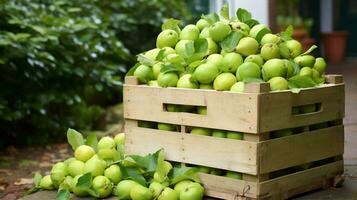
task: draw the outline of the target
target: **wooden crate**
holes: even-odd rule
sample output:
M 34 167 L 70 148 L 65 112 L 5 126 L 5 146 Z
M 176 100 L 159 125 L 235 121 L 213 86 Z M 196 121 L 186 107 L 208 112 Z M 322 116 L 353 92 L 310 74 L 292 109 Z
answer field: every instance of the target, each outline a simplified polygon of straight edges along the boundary
M 269 83 L 255 83 L 247 84 L 244 93 L 221 92 L 210 90 L 200 90 L 152 87 L 138 84 L 136 77 L 126 77 L 126 82 L 124 86 L 124 113 L 126 138 L 125 149 L 128 154 L 136 154 L 143 155 L 164 148 L 168 160 L 178 162 L 204 166 L 243 173 L 243 180 L 238 180 L 207 174 L 199 174 L 206 189 L 206 195 L 223 199 L 237 199 L 241 198 L 262 199 L 284 199 L 313 189 L 335 185 L 340 182 L 343 171 L 344 129 L 342 122 L 344 115 L 344 87 L 342 76 L 336 75 L 326 76 L 328 83 L 318 88 L 304 89 L 299 93 L 293 93 L 289 91 L 269 92 Z M 188 134 L 189 127 L 202 127 L 223 130 L 243 132 L 243 140 L 236 140 Z M 206 106 L 208 115 L 180 112 L 169 112 L 165 110 L 165 104 L 171 104 L 197 106 Z M 138 121 L 147 121 L 174 124 L 180 126 L 180 132 L 174 132 L 138 127 Z M 271 132 L 289 128 L 297 128 L 301 131 L 297 134 L 279 138 L 271 139 Z M 318 106 L 317 112 L 302 114 L 293 114 L 293 107 L 314 104 Z M 272 175 L 280 171 L 295 168 L 302 165 L 310 167 L 279 176 Z M 319 129 L 311 129 L 314 125 L 326 122 L 330 126 Z

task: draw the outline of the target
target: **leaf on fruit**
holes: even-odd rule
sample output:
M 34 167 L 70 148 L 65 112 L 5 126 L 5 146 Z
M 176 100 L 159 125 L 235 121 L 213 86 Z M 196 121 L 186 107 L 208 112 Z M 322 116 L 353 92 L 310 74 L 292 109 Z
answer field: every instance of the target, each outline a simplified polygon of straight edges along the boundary
M 325 83 L 325 77 L 321 77 L 313 79 L 317 86 L 318 85 Z
M 283 41 L 287 41 L 292 39 L 292 35 L 294 30 L 292 25 L 289 25 L 286 29 L 286 30 L 280 33 L 280 36 Z
M 244 36 L 242 33 L 234 31 L 232 31 L 220 44 L 222 49 L 228 52 L 229 52 L 233 51 L 239 42 L 241 38 L 245 37 Z
M 145 156 L 134 155 L 130 155 L 125 158 L 127 160 L 130 158 L 133 165 L 135 162 L 135 166 L 136 166 L 145 170 L 146 172 L 151 173 L 155 172 L 157 168 L 157 165 L 159 156 L 163 151 L 162 149 L 152 154 L 149 154 Z
M 220 15 L 225 19 L 229 20 L 230 19 L 229 14 L 229 7 L 228 3 L 225 3 L 222 7 L 220 11 Z
M 172 169 L 168 175 L 168 176 L 170 180 L 170 185 L 173 185 L 183 180 L 191 180 L 196 182 L 200 182 L 199 176 L 198 175 L 198 171 L 196 168 L 181 166 L 183 167 L 176 167 Z
M 79 187 L 83 189 L 87 189 L 91 188 L 92 182 L 92 175 L 89 171 L 88 173 L 84 174 L 81 176 L 79 178 L 77 182 L 76 187 Z
M 307 76 L 296 75 L 296 76 L 291 77 L 288 81 L 288 86 L 290 89 L 297 88 L 303 88 L 314 87 L 316 84 L 311 77 Z
M 236 13 L 237 17 L 239 21 L 244 22 L 251 19 L 252 18 L 251 13 L 246 10 L 247 9 L 239 8 Z
M 96 151 L 97 151 L 97 147 L 98 141 L 97 137 L 95 133 L 90 133 L 87 137 L 85 143 L 86 145 L 90 146 Z
M 245 83 L 264 83 L 264 81 L 262 79 L 258 78 L 244 78 L 242 81 Z
M 141 65 L 140 63 L 136 63 L 127 73 L 126 76 L 133 76 L 134 75 L 134 71 Z
M 208 49 L 208 42 L 206 38 L 200 38 L 194 41 L 194 47 L 195 53 L 206 53 Z
M 84 144 L 84 140 L 82 134 L 73 129 L 69 128 L 67 132 L 67 138 L 68 142 L 71 146 L 73 150 L 74 150 L 78 147 Z
M 257 34 L 255 39 L 260 43 L 261 40 L 264 35 L 268 33 L 271 33 L 271 30 L 267 28 L 264 28 L 257 33 L 259 34 Z
M 122 144 L 118 144 L 116 148 L 116 153 L 114 154 L 114 158 L 113 160 L 114 162 L 119 161 L 123 159 L 124 159 L 124 145 Z
M 40 187 L 40 182 L 42 178 L 42 175 L 38 173 L 35 173 L 33 180 L 35 187 Z
M 164 162 L 164 158 L 165 156 L 163 150 L 161 150 L 158 155 L 156 168 L 155 171 L 157 174 L 159 176 L 155 178 L 157 178 L 156 181 L 160 181 L 158 182 L 162 183 L 166 181 L 167 174 L 169 174 L 165 171 Z
M 181 30 L 180 30 L 179 26 L 181 22 L 181 21 L 176 19 L 170 18 L 171 19 L 167 19 L 165 22 L 165 23 L 162 24 L 162 30 L 166 30 L 169 29 L 173 30 L 177 32 L 177 34 L 180 34 Z
M 247 20 L 243 23 L 245 23 L 251 28 L 256 25 L 260 23 L 256 20 L 254 19 L 250 19 L 248 20 Z
M 160 50 L 155 59 L 155 60 L 160 61 L 162 61 L 165 57 L 165 51 L 167 51 L 163 48 L 164 49 L 160 49 Z
M 299 74 L 300 70 L 300 66 L 292 60 L 290 60 L 290 62 L 292 65 L 294 69 L 293 75 L 295 76 L 295 75 Z
M 301 56 L 310 54 L 311 52 L 318 48 L 316 45 L 311 46 L 306 52 L 305 52 L 300 55 Z
M 184 70 L 185 70 L 183 66 L 175 65 L 169 63 L 165 64 L 161 69 L 160 72 L 162 73 L 177 72 L 184 72 Z
M 286 58 L 290 58 L 291 57 L 289 48 L 287 47 L 285 43 L 280 43 L 279 46 L 279 51 L 282 57 Z
M 189 41 L 189 42 L 185 44 L 185 50 L 182 56 L 184 57 L 182 58 L 188 58 L 192 56 L 193 56 L 193 55 L 195 52 L 194 41 Z
M 70 193 L 68 189 L 61 189 L 57 192 L 56 199 L 57 200 L 70 200 L 71 198 L 71 197 Z
M 140 55 L 137 55 L 137 58 L 138 62 L 142 64 L 143 65 L 151 66 L 155 64 L 155 61 L 150 59 L 151 58 L 149 58 L 142 54 L 138 54 Z
M 147 181 L 146 180 L 142 174 L 140 173 L 139 169 L 132 167 L 128 167 L 120 166 L 123 175 L 123 179 L 130 179 L 144 186 L 146 186 Z
M 202 14 L 201 18 L 206 20 L 210 25 L 211 23 L 211 25 L 220 20 L 218 15 L 215 13 L 209 13 L 211 14 L 203 15 Z

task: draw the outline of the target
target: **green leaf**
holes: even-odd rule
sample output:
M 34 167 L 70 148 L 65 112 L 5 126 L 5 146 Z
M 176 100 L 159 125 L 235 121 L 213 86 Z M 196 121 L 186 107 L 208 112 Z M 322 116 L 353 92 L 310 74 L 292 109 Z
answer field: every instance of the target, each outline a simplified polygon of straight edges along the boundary
M 146 186 L 147 182 L 143 175 L 140 173 L 139 169 L 131 167 L 128 167 L 120 166 L 123 175 L 123 179 L 129 179 L 133 180 L 138 183 L 144 186 Z
M 283 41 L 287 41 L 292 39 L 292 35 L 294 30 L 292 25 L 289 25 L 286 29 L 286 30 L 280 33 L 280 37 L 281 37 Z
M 191 180 L 196 182 L 200 182 L 200 180 L 198 175 L 198 171 L 196 168 L 181 166 L 183 167 L 174 167 L 170 172 L 168 175 L 168 176 L 170 180 L 170 185 L 173 185 L 183 180 Z
M 77 182 L 76 187 L 79 187 L 83 189 L 87 189 L 91 188 L 92 182 L 92 175 L 89 171 L 88 173 L 86 173 L 79 177 L 78 181 Z
M 67 138 L 68 142 L 71 146 L 73 150 L 74 150 L 78 147 L 84 144 L 84 140 L 82 134 L 73 129 L 69 128 L 67 132 Z
M 185 50 L 182 56 L 184 57 L 182 58 L 188 58 L 192 56 L 193 56 L 194 52 L 195 54 L 194 41 L 189 41 L 189 42 L 185 44 Z
M 157 61 L 162 61 L 165 57 L 165 51 L 167 51 L 163 48 L 162 50 L 161 48 L 155 59 Z
M 140 63 L 137 63 L 127 72 L 126 76 L 133 76 L 135 71 L 141 64 Z
M 165 30 L 170 29 L 175 31 L 179 34 L 181 30 L 180 30 L 179 26 L 181 22 L 182 21 L 175 19 L 172 18 L 168 19 L 165 21 L 166 22 L 162 24 L 162 30 Z
M 311 77 L 307 76 L 296 75 L 296 76 L 291 77 L 288 81 L 288 85 L 290 89 L 297 88 L 305 88 L 314 87 L 316 84 Z
M 132 161 L 134 161 L 136 166 L 143 169 L 147 172 L 155 172 L 156 168 L 157 168 L 157 164 L 160 153 L 163 150 L 158 150 L 158 151 L 152 154 L 149 154 L 145 156 L 133 155 L 126 156 L 132 159 Z
M 206 38 L 198 38 L 198 39 L 194 41 L 194 47 L 195 53 L 206 53 L 208 49 L 208 42 Z
M 97 151 L 97 147 L 98 141 L 97 137 L 95 133 L 90 133 L 87 137 L 85 143 L 86 145 L 90 146 Z
M 293 75 L 294 74 L 295 75 L 299 74 L 300 70 L 300 66 L 292 60 L 290 60 L 290 62 L 292 65 L 294 69 Z
M 316 45 L 311 46 L 306 52 L 305 52 L 300 55 L 301 56 L 310 54 L 311 52 L 318 48 Z
M 267 28 L 264 28 L 257 33 L 259 34 L 257 34 L 255 39 L 260 43 L 261 40 L 264 35 L 268 33 L 271 33 L 271 30 Z
M 162 73 L 177 72 L 184 72 L 184 70 L 185 70 L 183 66 L 176 65 L 170 64 L 166 64 L 161 68 L 160 72 Z
M 289 48 L 286 46 L 286 43 L 280 43 L 279 45 L 279 49 L 280 55 L 286 58 L 290 58 L 291 57 Z
M 70 193 L 68 189 L 61 189 L 57 192 L 56 199 L 57 200 L 70 200 L 71 198 L 71 197 Z
M 230 52 L 234 50 L 240 40 L 240 39 L 244 37 L 242 33 L 234 31 L 232 31 L 220 44 L 222 49 L 228 52 Z
M 149 58 L 142 54 L 138 54 L 140 55 L 137 55 L 137 61 L 143 65 L 151 66 L 155 64 L 155 61 L 150 59 L 151 58 Z
M 220 15 L 225 19 L 229 20 L 230 19 L 229 14 L 229 7 L 228 3 L 225 3 L 222 7 L 220 11 Z
M 251 28 L 256 25 L 260 23 L 256 20 L 254 19 L 250 19 L 248 20 L 247 20 L 243 23 L 245 23 Z
M 158 176 L 156 178 L 158 179 L 155 179 L 161 183 L 162 183 L 168 180 L 167 176 L 168 172 L 165 171 L 164 162 L 165 154 L 164 156 L 164 151 L 162 150 L 160 150 L 158 156 L 157 160 L 157 164 L 155 172 L 156 172 Z
M 35 187 L 40 187 L 40 182 L 42 178 L 42 175 L 38 173 L 35 173 L 34 177 L 33 180 L 34 178 L 34 183 Z
M 244 78 L 242 81 L 245 83 L 264 83 L 264 81 L 262 79 L 258 78 Z
M 206 20 L 210 25 L 211 23 L 211 25 L 220 20 L 218 15 L 215 13 L 209 13 L 211 14 L 203 15 L 201 18 Z
M 113 161 L 116 162 L 121 160 L 124 159 L 124 145 L 120 144 L 118 144 L 116 148 L 116 154 L 115 152 Z
M 239 8 L 236 13 L 237 17 L 239 21 L 244 22 L 251 19 L 252 18 L 251 13 L 246 10 L 242 8 Z
M 316 84 L 319 85 L 325 83 L 325 77 L 318 77 L 320 78 L 315 78 L 313 79 Z

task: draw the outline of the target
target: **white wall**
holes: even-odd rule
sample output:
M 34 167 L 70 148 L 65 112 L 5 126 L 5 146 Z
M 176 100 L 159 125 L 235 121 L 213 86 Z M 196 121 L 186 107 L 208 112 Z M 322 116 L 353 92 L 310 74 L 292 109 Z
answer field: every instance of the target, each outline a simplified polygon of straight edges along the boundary
M 269 26 L 269 13 L 268 0 L 210 0 L 210 12 L 215 12 L 219 13 L 221 7 L 224 3 L 228 2 L 230 7 L 230 11 L 231 15 L 235 15 L 236 10 L 239 8 L 243 8 L 247 10 L 252 13 L 253 18 L 258 20 L 261 23 L 265 24 Z
M 333 4 L 332 0 L 321 0 L 320 3 L 320 8 L 321 10 L 320 15 L 321 23 L 320 28 L 321 32 L 331 32 L 333 29 Z

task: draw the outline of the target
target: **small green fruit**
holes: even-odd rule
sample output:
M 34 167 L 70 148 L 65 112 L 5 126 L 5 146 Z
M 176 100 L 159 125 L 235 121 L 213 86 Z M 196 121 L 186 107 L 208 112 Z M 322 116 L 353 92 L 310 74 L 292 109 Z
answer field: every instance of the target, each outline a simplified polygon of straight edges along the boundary
M 163 63 L 159 62 L 157 63 L 156 63 L 152 66 L 153 76 L 154 74 L 154 79 L 157 79 L 163 66 Z
M 83 175 L 79 175 L 75 176 L 72 180 L 71 189 L 73 193 L 77 196 L 82 197 L 88 196 L 88 192 L 85 190 L 81 188 L 76 186 L 78 181 L 78 179 Z
M 158 36 L 157 38 L 156 45 L 158 48 L 169 47 L 174 47 L 176 44 L 179 38 L 177 33 L 173 30 L 167 29 L 168 30 L 163 30 Z
M 309 55 L 302 55 L 304 56 L 299 56 L 294 59 L 294 62 L 298 64 L 299 66 L 304 67 L 308 67 L 312 68 L 313 67 L 315 62 L 315 58 L 313 56 Z
M 211 63 L 207 62 L 198 66 L 194 72 L 193 75 L 194 78 L 201 83 L 206 84 L 212 83 L 219 73 L 219 70 L 217 66 Z
M 303 69 L 302 67 L 299 73 L 299 75 L 303 76 L 307 76 L 312 77 L 313 73 L 311 68 L 307 67 L 303 67 Z
M 276 44 L 279 43 L 280 39 L 280 37 L 276 35 L 271 33 L 268 33 L 264 35 L 261 40 L 261 45 L 266 45 L 264 44 L 272 43 Z
M 250 29 L 248 25 L 242 22 L 236 21 L 235 22 L 231 22 L 230 24 L 233 30 L 237 31 L 241 33 L 245 36 L 248 36 L 249 34 Z
M 125 133 L 120 133 L 116 135 L 115 134 L 114 140 L 117 146 L 118 145 L 124 145 L 125 139 Z
M 210 37 L 206 38 L 208 43 L 208 50 L 206 54 L 209 55 L 209 54 L 213 54 L 219 52 L 219 47 L 216 42 L 213 41 L 212 38 L 208 38 Z
M 190 24 L 186 26 L 181 30 L 180 35 L 180 40 L 194 40 L 198 39 L 200 33 L 200 29 L 194 25 Z
M 288 81 L 285 79 L 281 77 L 274 77 L 272 78 L 267 82 L 270 83 L 270 87 L 271 91 L 285 90 L 288 89 Z
M 235 179 L 240 180 L 242 180 L 242 173 L 230 171 L 227 171 L 226 175 L 224 176 L 226 177 Z
M 43 177 L 40 182 L 40 188 L 42 189 L 49 190 L 53 190 L 54 188 L 54 186 L 51 179 L 50 175 L 47 175 Z
M 227 138 L 232 139 L 239 140 L 243 140 L 243 133 L 238 132 L 228 131 L 227 134 Z
M 215 90 L 220 91 L 229 91 L 233 84 L 234 85 L 237 81 L 237 80 L 235 76 L 231 73 L 223 73 L 219 75 L 215 78 L 213 85 Z
M 158 128 L 159 130 L 170 131 L 177 131 L 177 126 L 172 124 L 160 123 L 158 123 Z
M 84 162 L 78 160 L 75 160 L 71 161 L 68 165 L 68 172 L 71 176 L 75 177 L 75 176 L 83 174 L 84 164 L 85 166 Z
M 298 56 L 302 53 L 302 46 L 300 42 L 296 40 L 290 40 L 286 42 L 285 43 L 285 44 L 289 51 L 289 57 L 287 58 L 294 58 Z
M 224 72 L 227 72 L 236 73 L 237 70 L 239 66 L 243 63 L 243 59 L 241 55 L 237 53 L 232 52 L 224 55 L 223 60 L 223 67 L 219 68 Z
M 226 138 L 227 136 L 227 132 L 223 130 L 213 130 L 212 135 L 212 137 Z
M 280 57 L 280 53 L 279 48 L 275 43 L 268 43 L 264 45 L 263 44 L 263 48 L 262 46 L 260 54 L 264 60 L 269 60 L 274 58 L 278 58 Z
M 209 32 L 209 27 L 206 27 L 202 29 L 200 34 L 199 37 L 200 38 L 209 38 L 210 37 Z
M 244 62 L 252 62 L 256 64 L 260 67 L 262 67 L 264 63 L 264 61 L 261 55 L 259 54 L 255 54 L 257 55 L 250 55 L 245 58 Z
M 107 177 L 103 176 L 97 176 L 93 179 L 92 184 L 92 186 L 94 190 L 98 193 L 98 197 L 100 198 L 104 198 L 109 196 L 111 194 L 113 186 L 109 179 Z
M 327 65 L 324 59 L 325 58 L 318 57 L 320 58 L 316 58 L 316 60 L 314 64 L 313 68 L 318 71 L 320 75 L 324 74 Z
M 82 145 L 78 147 L 77 147 L 74 154 L 76 159 L 82 161 L 82 162 L 86 162 L 88 160 L 94 155 L 95 155 L 95 152 L 93 148 L 87 145 Z
M 203 115 L 207 115 L 207 108 L 202 106 L 199 106 L 197 109 L 197 113 Z
M 86 173 L 91 172 L 92 174 L 92 176 L 96 176 L 103 175 L 106 166 L 106 162 L 105 161 L 100 159 L 96 156 L 94 156 L 86 162 L 84 166 L 83 172 Z
M 115 142 L 113 138 L 107 136 L 102 138 L 101 138 L 98 143 L 97 145 L 98 149 L 111 149 L 115 147 Z
M 191 129 L 190 133 L 196 135 L 212 136 L 211 135 L 211 129 L 203 128 L 199 127 L 195 127 Z
M 221 69 L 222 68 L 224 63 L 223 60 L 223 56 L 219 54 L 212 54 L 208 56 L 207 59 L 208 62 L 215 65 L 218 69 Z
M 134 200 L 152 200 L 153 198 L 153 193 L 147 188 L 141 185 L 137 185 L 131 190 L 130 195 L 131 199 Z
M 256 39 L 260 42 L 260 41 L 266 34 L 271 33 L 271 30 L 266 26 L 262 24 L 258 24 L 254 26 L 253 26 L 250 31 L 249 34 L 252 37 Z M 257 38 L 260 37 L 262 38 Z
M 198 89 L 199 87 L 198 83 L 191 81 L 191 76 L 193 75 L 189 74 L 186 74 L 179 78 L 179 79 L 177 83 L 177 88 L 183 88 Z
M 287 71 L 287 67 L 286 69 L 284 60 L 278 59 L 270 59 L 263 65 L 262 70 L 263 79 L 266 81 L 274 77 L 278 77 L 278 76 L 282 77 L 286 77 Z
M 196 25 L 199 30 L 203 30 L 205 28 L 210 26 L 210 25 L 205 19 L 201 19 L 197 21 Z
M 179 193 L 178 193 L 174 190 L 168 187 L 166 187 L 158 198 L 158 200 L 179 200 Z
M 212 90 L 213 89 L 213 85 L 211 84 L 200 84 L 199 88 L 201 89 Z
M 240 54 L 246 56 L 253 55 L 251 54 L 256 54 L 258 52 L 259 46 L 258 42 L 253 38 L 251 37 L 245 37 L 240 40 L 236 48 L 236 51 Z
M 193 183 L 192 181 L 188 180 L 184 180 L 179 182 L 175 185 L 174 190 L 179 193 L 189 186 L 192 182 Z
M 154 78 L 154 75 L 152 69 L 148 66 L 144 65 L 140 65 L 139 67 L 138 65 L 138 69 L 137 67 L 134 72 L 134 76 L 138 77 L 140 83 L 146 83 Z
M 147 84 L 148 86 L 153 87 L 160 87 L 158 84 L 157 80 L 151 80 L 153 81 L 149 81 Z
M 210 168 L 205 166 L 198 166 L 196 167 L 199 172 L 209 174 L 210 172 Z
M 156 49 L 152 49 L 150 50 L 145 52 L 144 55 L 146 57 L 152 60 L 156 60 L 156 58 L 160 50 L 159 48 L 154 48 Z
M 204 188 L 198 183 L 190 183 L 184 190 L 180 192 L 180 200 L 202 200 L 204 195 Z
M 115 189 L 115 193 L 118 197 L 121 200 L 127 200 L 131 198 L 130 195 L 132 189 L 139 185 L 139 184 L 134 181 L 130 180 L 124 180 L 120 182 L 119 182 Z
M 209 34 L 212 39 L 216 42 L 220 42 L 224 40 L 224 38 L 230 34 L 231 30 L 230 26 L 224 22 L 218 21 L 219 22 L 215 22 L 209 29 Z
M 244 87 L 245 83 L 241 81 L 239 82 L 238 82 L 233 85 L 232 86 L 230 89 L 231 92 L 236 92 L 240 93 L 244 92 Z
M 158 77 L 158 85 L 162 87 L 176 87 L 178 80 L 178 76 L 177 74 L 172 72 L 167 72 L 169 73 L 160 73 Z
M 120 167 L 117 165 L 111 165 L 109 168 L 105 169 L 104 174 L 104 176 L 108 178 L 109 180 L 115 184 L 120 183 L 118 182 L 122 180 L 122 173 Z
M 246 62 L 239 66 L 239 67 L 236 74 L 237 80 L 240 81 L 244 80 L 246 78 L 260 78 L 261 74 L 261 72 L 260 68 L 257 64 L 250 62 Z

